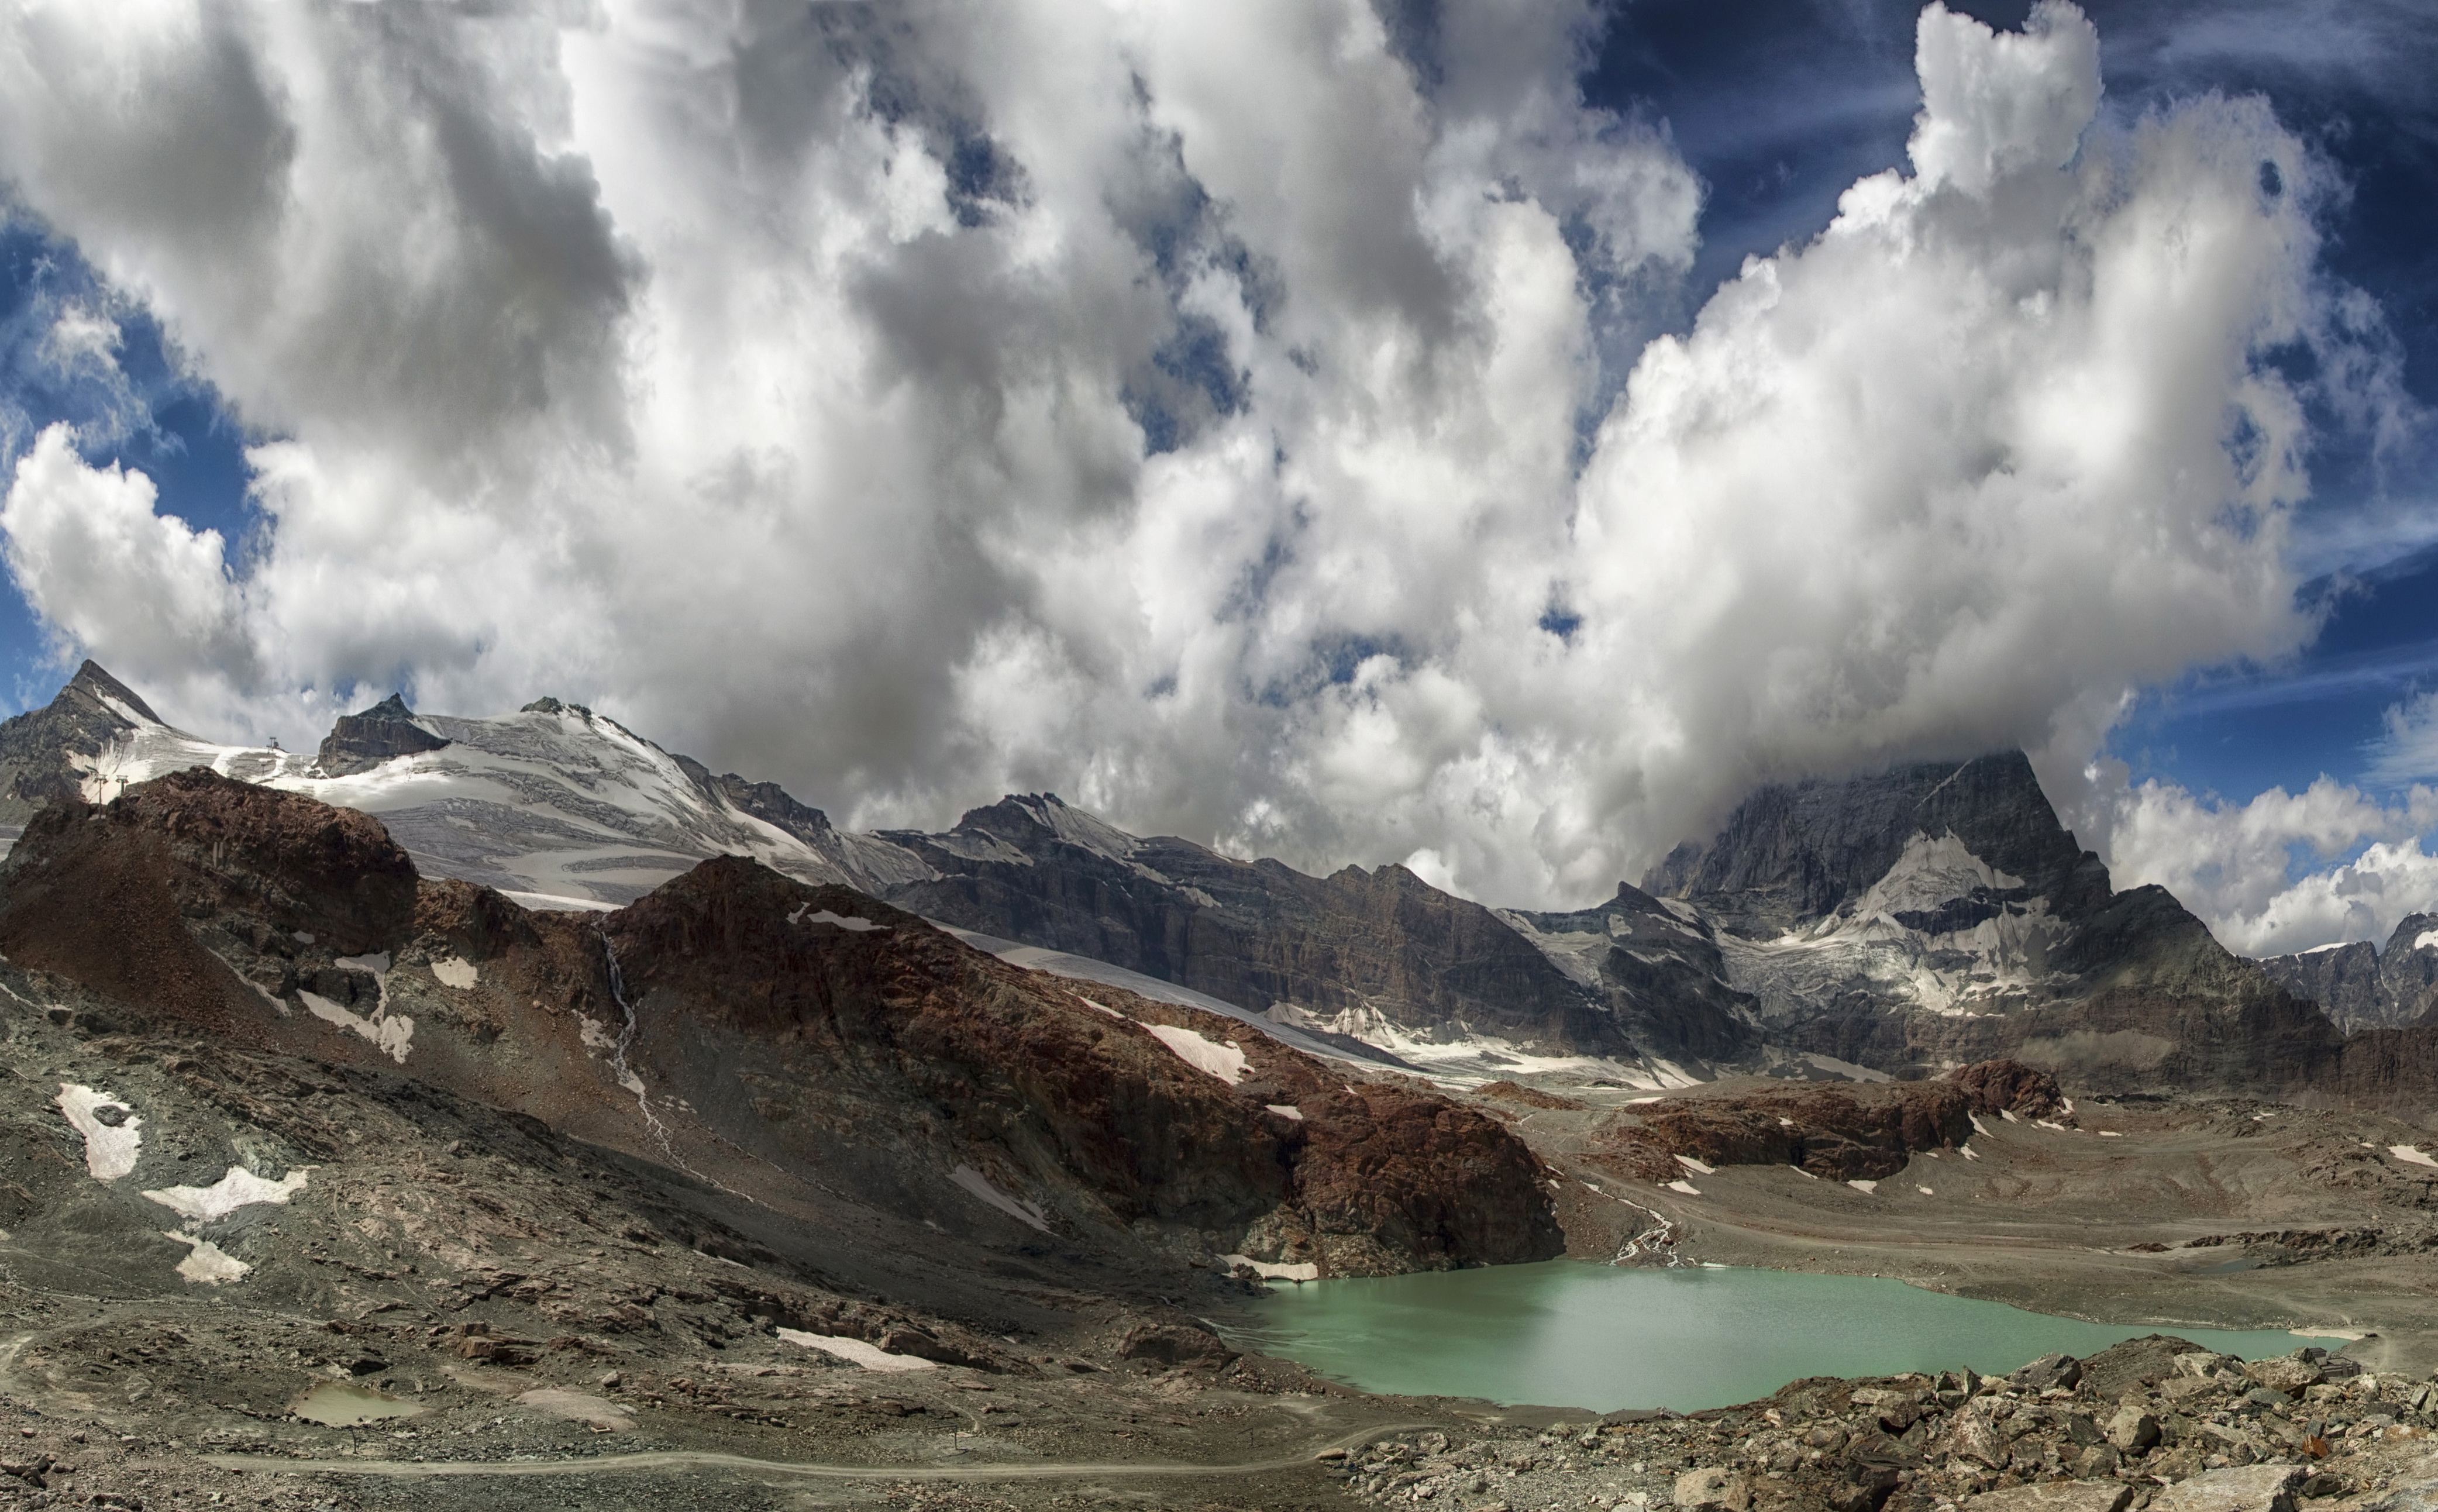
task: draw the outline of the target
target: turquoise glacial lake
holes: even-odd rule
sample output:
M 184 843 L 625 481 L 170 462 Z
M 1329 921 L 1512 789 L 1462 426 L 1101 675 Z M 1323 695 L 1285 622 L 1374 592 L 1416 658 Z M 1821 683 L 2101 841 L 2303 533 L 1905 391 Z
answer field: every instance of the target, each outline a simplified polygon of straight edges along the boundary
M 1796 1378 L 1871 1376 L 1969 1368 L 2002 1375 L 2049 1352 L 2087 1357 L 2123 1340 L 2164 1331 L 2246 1360 L 2290 1352 L 2307 1342 L 2337 1348 L 2344 1342 L 2283 1332 L 2096 1325 L 1923 1290 L 1895 1280 L 1740 1268 L 1627 1269 L 1560 1259 L 1537 1264 L 1279 1286 L 1256 1307 L 1256 1325 L 1230 1332 L 1237 1345 L 1293 1360 L 1328 1378 L 1374 1392 L 1467 1397 L 1606 1412 L 1627 1408 L 1699 1409 L 1757 1400 Z

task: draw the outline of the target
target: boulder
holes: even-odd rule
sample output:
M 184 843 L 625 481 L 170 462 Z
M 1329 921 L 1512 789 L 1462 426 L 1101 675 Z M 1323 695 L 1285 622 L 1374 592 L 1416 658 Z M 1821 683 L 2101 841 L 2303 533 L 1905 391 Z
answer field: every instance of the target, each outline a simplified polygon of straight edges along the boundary
M 1674 1486 L 1674 1503 L 1679 1509 L 1717 1508 L 1726 1512 L 1747 1512 L 1751 1505 L 1750 1488 L 1744 1478 L 1722 1468 L 1698 1468 L 1680 1474 Z
M 2150 1512 L 2294 1512 L 2296 1489 L 2307 1473 L 2299 1467 L 2270 1464 L 2207 1471 L 2161 1490 L 2150 1503 Z
M 2061 1354 L 2051 1354 L 2040 1357 L 2013 1372 L 2007 1379 L 2017 1386 L 2036 1390 L 2075 1386 L 2081 1378 L 2081 1363 L 2074 1357 Z
M 2121 1452 L 2144 1451 L 2159 1442 L 2162 1425 L 2156 1415 L 2129 1406 L 2120 1410 L 2110 1421 L 2105 1431 L 2108 1442 Z
M 2325 1378 L 2322 1365 L 2299 1354 L 2252 1362 L 2243 1367 L 2244 1374 L 2262 1387 L 2291 1397 L 2298 1397 L 2310 1386 L 2320 1383 Z
M 1970 1500 L 1974 1512 L 2122 1512 L 2132 1496 L 2132 1486 L 2109 1480 L 2080 1480 L 2069 1482 L 2026 1485 L 1986 1493 Z

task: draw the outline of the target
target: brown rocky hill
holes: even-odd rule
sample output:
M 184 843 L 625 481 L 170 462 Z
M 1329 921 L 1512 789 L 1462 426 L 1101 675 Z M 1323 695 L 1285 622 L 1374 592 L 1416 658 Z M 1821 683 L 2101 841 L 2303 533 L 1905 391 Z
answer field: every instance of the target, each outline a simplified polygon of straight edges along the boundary
M 155 780 L 98 808 L 70 799 L 38 814 L 0 872 L 0 950 L 13 965 L 85 989 L 87 1029 L 175 1033 L 394 1072 L 671 1169 L 805 1224 L 891 1221 L 1021 1248 L 1210 1265 L 1226 1255 L 1360 1275 L 1550 1257 L 1563 1247 L 1536 1160 L 1496 1122 L 1412 1084 L 1358 1081 L 1223 1020 L 1095 988 L 1088 1001 L 1059 981 L 1010 966 L 899 910 L 845 888 L 809 887 L 741 858 L 716 858 L 611 914 L 533 913 L 470 884 L 425 881 L 372 818 L 195 770 Z

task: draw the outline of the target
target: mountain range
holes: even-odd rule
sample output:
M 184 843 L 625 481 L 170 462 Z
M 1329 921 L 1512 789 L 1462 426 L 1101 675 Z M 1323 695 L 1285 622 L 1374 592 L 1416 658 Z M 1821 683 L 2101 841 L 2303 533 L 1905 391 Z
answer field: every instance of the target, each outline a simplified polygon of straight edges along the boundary
M 1446 893 L 1395 863 L 1317 876 L 1174 836 L 1135 836 L 1049 794 L 1012 795 L 939 831 L 845 832 L 775 784 L 712 771 L 585 708 L 543 697 L 504 717 L 417 714 L 397 696 L 340 720 L 315 754 L 212 744 L 172 728 L 104 670 L 88 661 L 50 705 L 0 725 L 0 818 L 20 820 L 64 796 L 100 802 L 151 779 L 192 767 L 376 816 L 421 874 L 486 887 L 543 912 L 619 909 L 713 856 L 747 856 L 804 885 L 853 888 L 1013 961 L 1259 1026 L 1268 1038 L 1300 1051 L 1463 1081 L 1527 1074 L 1658 1091 L 1737 1071 L 1815 1078 L 1914 1078 L 2005 1054 L 2105 1086 L 2344 1087 L 2350 1096 L 2394 1097 L 2427 1076 L 2438 921 L 2416 915 L 2381 954 L 2363 943 L 2257 963 L 2229 953 L 2164 888 L 2113 889 L 2105 866 L 2062 827 L 2024 757 L 2013 752 L 1757 789 L 1709 838 L 1686 843 L 1602 905 L 1567 912 L 1493 908 Z

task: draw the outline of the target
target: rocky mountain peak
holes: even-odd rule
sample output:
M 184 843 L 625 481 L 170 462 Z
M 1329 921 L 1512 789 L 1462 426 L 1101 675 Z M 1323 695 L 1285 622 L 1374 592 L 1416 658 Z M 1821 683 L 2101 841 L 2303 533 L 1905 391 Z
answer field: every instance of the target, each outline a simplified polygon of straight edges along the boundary
M 1682 844 L 1646 876 L 1641 887 L 1651 894 L 1692 902 L 1738 934 L 1771 939 L 1823 919 L 1860 900 L 1904 860 L 1909 845 L 1952 837 L 1961 853 L 2031 895 L 2048 898 L 2058 912 L 2078 912 L 2104 902 L 2111 893 L 2105 868 L 2059 822 L 2024 754 L 2011 750 L 1964 760 L 1910 764 L 1863 777 L 1769 784 L 1746 796 L 1709 842 Z
M 89 659 L 83 661 L 76 674 L 62 691 L 62 695 L 76 696 L 107 708 L 113 701 L 121 707 L 115 711 L 123 717 L 130 713 L 149 723 L 164 723 L 143 699 L 95 661 Z
M 340 716 L 317 753 L 316 764 L 327 777 L 346 776 L 372 769 L 398 756 L 440 749 L 450 742 L 420 725 L 400 694 L 395 694 L 359 713 Z

